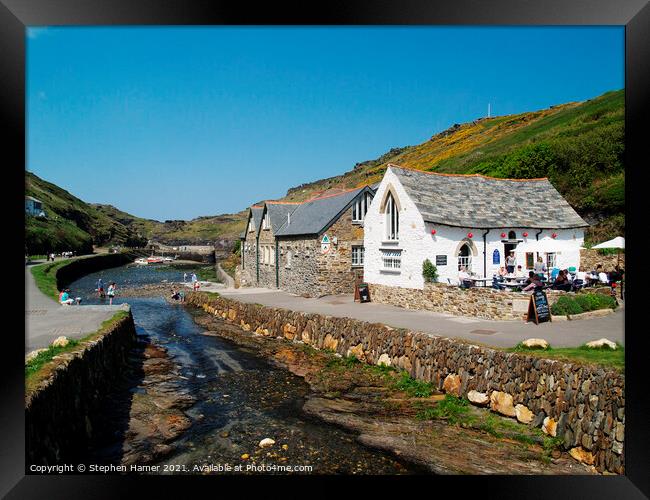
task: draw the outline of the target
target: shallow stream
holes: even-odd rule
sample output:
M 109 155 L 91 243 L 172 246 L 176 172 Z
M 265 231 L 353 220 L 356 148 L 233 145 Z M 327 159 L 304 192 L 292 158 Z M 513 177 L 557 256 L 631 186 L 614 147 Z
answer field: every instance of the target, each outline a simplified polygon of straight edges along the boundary
M 184 271 L 171 268 L 161 270 L 130 265 L 90 274 L 70 284 L 72 295 L 83 297 L 83 304 L 102 304 L 95 290 L 97 279 L 101 276 L 105 284 L 115 280 L 118 292 L 113 304 L 130 303 L 138 335 L 166 348 L 172 361 L 180 367 L 174 382 L 179 391 L 191 394 L 197 402 L 186 411 L 193 425 L 175 441 L 174 450 L 158 464 L 175 465 L 180 473 L 198 473 L 193 466 L 242 465 L 254 465 L 267 467 L 253 472 L 284 473 L 280 470 L 273 470 L 274 466 L 312 466 L 312 474 L 398 474 L 411 473 L 416 471 L 385 454 L 371 450 L 357 443 L 353 435 L 321 421 L 314 421 L 302 413 L 302 406 L 309 393 L 309 387 L 301 378 L 271 364 L 252 351 L 233 344 L 222 338 L 202 335 L 203 329 L 193 321 L 192 314 L 202 314 L 178 304 L 170 304 L 162 298 L 119 298 L 119 288 L 156 283 L 182 281 Z M 116 443 L 113 452 L 94 458 L 109 463 L 119 458 L 120 443 Z M 264 438 L 272 438 L 276 444 L 261 451 L 258 444 Z M 243 453 L 251 456 L 250 460 L 241 460 Z M 131 392 L 144 389 L 132 386 Z

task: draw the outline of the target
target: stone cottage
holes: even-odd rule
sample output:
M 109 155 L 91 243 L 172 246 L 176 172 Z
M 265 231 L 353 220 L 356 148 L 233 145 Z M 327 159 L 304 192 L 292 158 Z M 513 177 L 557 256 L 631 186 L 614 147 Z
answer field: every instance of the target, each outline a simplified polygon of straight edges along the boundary
M 255 211 L 260 207 L 251 207 L 249 214 L 249 228 L 242 242 L 244 250 L 241 268 L 242 286 L 261 286 L 280 289 L 303 296 L 318 296 L 353 292 L 356 276 L 363 276 L 364 256 L 364 221 L 366 212 L 372 200 L 374 192 L 369 186 L 339 192 L 328 192 L 302 203 L 265 202 L 261 212 Z M 255 220 L 259 215 L 261 220 L 257 226 Z M 251 246 L 256 240 L 256 250 Z
M 477 175 L 440 174 L 409 169 L 390 164 L 377 190 L 366 217 L 364 241 L 365 251 L 365 281 L 372 284 L 422 290 L 425 284 L 422 272 L 423 261 L 428 258 L 437 268 L 440 282 L 457 284 L 461 266 L 482 277 L 491 277 L 503 266 L 510 251 L 514 251 L 517 264 L 525 271 L 531 270 L 540 255 L 549 267 L 567 268 L 580 266 L 580 249 L 584 240 L 584 228 L 589 226 L 573 209 L 547 179 L 500 179 Z

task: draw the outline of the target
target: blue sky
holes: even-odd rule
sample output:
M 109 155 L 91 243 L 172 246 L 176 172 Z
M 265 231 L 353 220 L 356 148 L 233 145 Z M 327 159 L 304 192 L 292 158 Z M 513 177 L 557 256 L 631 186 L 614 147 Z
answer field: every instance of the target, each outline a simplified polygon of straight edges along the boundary
M 417 144 L 449 126 L 485 116 L 490 102 L 493 116 L 540 109 L 560 103 L 583 100 L 624 87 L 624 27 L 61 27 L 27 29 L 27 168 L 86 201 L 112 204 L 135 215 L 156 219 L 181 219 L 239 211 L 255 201 L 282 197 L 291 186 L 349 171 L 356 162 L 376 158 L 393 147 Z

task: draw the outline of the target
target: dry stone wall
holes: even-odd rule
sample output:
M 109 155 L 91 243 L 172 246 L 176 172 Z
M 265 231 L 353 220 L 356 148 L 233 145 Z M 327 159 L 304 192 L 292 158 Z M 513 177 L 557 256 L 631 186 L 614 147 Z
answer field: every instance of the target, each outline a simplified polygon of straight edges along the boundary
M 310 314 L 240 302 L 201 292 L 188 294 L 187 302 L 227 321 L 237 324 L 244 330 L 271 337 L 280 336 L 290 341 L 300 341 L 319 349 L 330 349 L 344 356 L 354 355 L 363 362 L 374 364 L 384 363 L 405 370 L 415 378 L 429 382 L 439 389 L 453 387 L 456 395 L 491 401 L 493 410 L 530 421 L 529 425 L 542 426 L 550 433 L 562 439 L 564 447 L 583 460 L 594 465 L 598 471 L 624 473 L 625 386 L 623 374 L 613 370 L 544 359 L 520 353 L 510 353 L 418 332 L 350 319 Z
M 373 284 L 369 284 L 371 299 L 376 302 L 393 305 L 409 309 L 425 310 L 462 316 L 469 316 L 497 320 L 520 320 L 527 314 L 529 299 L 529 295 L 519 292 L 510 292 L 503 290 L 496 290 L 489 287 L 476 287 L 465 289 L 456 286 L 439 283 L 426 283 L 423 290 Z M 546 290 L 549 305 L 554 304 L 558 297 L 567 292 L 552 290 Z
M 584 268 L 587 271 L 594 269 L 601 264 L 606 272 L 612 271 L 617 264 L 617 260 L 618 258 L 616 254 L 612 255 L 601 255 L 596 249 L 580 249 L 580 266 Z M 623 269 L 625 266 L 625 253 L 620 253 L 620 265 Z
M 35 389 L 26 395 L 25 414 L 26 460 L 28 464 L 53 464 L 71 462 L 87 453 L 87 445 L 93 434 L 92 413 L 119 379 L 128 360 L 129 352 L 136 338 L 136 333 L 131 313 L 115 324 L 99 338 L 86 345 L 81 351 L 61 355 L 62 361 L 47 379 L 42 381 Z

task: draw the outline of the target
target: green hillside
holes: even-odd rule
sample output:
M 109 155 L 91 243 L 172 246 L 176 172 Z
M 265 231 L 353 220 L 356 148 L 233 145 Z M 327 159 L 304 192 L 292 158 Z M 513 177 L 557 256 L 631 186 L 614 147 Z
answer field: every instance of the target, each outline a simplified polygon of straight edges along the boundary
M 25 173 L 25 194 L 33 197 L 43 202 L 47 218 L 26 217 L 26 248 L 29 254 L 43 254 L 49 252 L 74 251 L 78 253 L 91 253 L 94 245 L 118 244 L 128 246 L 137 246 L 146 244 L 146 238 L 135 229 L 128 228 L 117 220 L 105 214 L 59 187 L 42 179 L 30 172 Z
M 289 189 L 285 200 L 300 201 L 308 198 L 316 192 L 333 188 L 352 187 L 380 182 L 388 163 L 429 171 L 468 174 L 475 173 L 504 178 L 524 178 L 547 177 L 583 218 L 593 226 L 586 233 L 588 241 L 598 241 L 625 234 L 624 204 L 624 90 L 610 92 L 584 102 L 563 104 L 543 110 L 499 117 L 479 119 L 465 124 L 457 124 L 419 145 L 393 149 L 377 159 L 358 163 L 354 169 L 340 176 L 313 182 Z
M 447 173 L 480 174 L 504 178 L 524 178 L 547 177 L 584 219 L 592 225 L 586 232 L 587 242 L 597 242 L 625 233 L 624 204 L 625 200 L 624 143 L 624 90 L 617 90 L 584 102 L 562 104 L 542 110 L 491 118 L 483 118 L 464 124 L 456 124 L 419 145 L 392 148 L 377 159 L 360 162 L 344 174 L 290 188 L 283 201 L 303 201 L 320 192 L 334 188 L 349 188 L 379 182 L 389 163 L 417 169 Z M 27 240 L 30 253 L 43 253 L 49 250 L 79 250 L 109 243 L 133 245 L 149 237 L 167 244 L 215 244 L 225 249 L 232 246 L 245 226 L 246 210 L 237 213 L 195 218 L 190 221 L 177 220 L 161 222 L 136 217 L 109 205 L 91 205 L 28 172 L 26 176 L 26 193 L 44 202 L 46 211 L 54 216 L 44 220 L 27 217 Z M 242 200 L 247 206 L 259 200 Z

